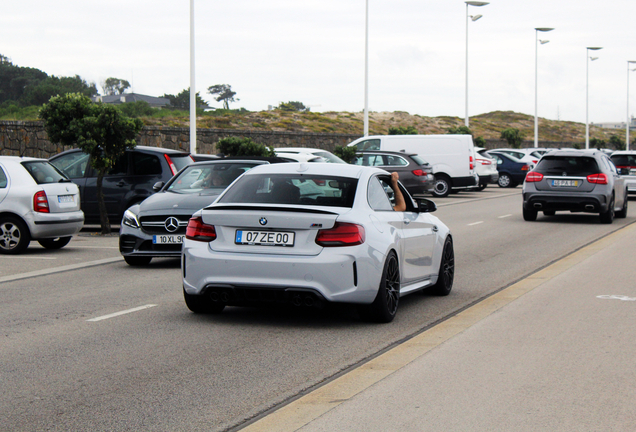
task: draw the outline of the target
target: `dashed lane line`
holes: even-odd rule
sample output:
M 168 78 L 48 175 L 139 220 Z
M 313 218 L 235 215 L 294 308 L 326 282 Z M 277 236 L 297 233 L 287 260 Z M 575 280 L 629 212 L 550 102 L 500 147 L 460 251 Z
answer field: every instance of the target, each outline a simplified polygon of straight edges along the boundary
M 148 304 L 143 306 L 142 306 L 117 312 L 86 320 L 86 321 L 91 322 L 96 322 L 132 313 L 150 308 L 158 306 L 155 304 Z

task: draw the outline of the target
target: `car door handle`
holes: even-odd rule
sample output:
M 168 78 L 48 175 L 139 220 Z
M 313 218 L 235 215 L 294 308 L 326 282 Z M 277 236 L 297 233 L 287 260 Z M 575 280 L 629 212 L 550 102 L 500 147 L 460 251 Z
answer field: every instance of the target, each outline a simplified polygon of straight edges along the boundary
M 433 232 L 438 232 L 438 230 L 439 230 L 437 226 L 433 226 L 432 229 Z
M 121 187 L 125 186 L 125 182 L 123 181 L 119 181 L 116 185 L 119 187 Z
M 410 220 L 406 219 L 404 220 L 404 224 L 408 225 L 409 223 L 410 225 Z

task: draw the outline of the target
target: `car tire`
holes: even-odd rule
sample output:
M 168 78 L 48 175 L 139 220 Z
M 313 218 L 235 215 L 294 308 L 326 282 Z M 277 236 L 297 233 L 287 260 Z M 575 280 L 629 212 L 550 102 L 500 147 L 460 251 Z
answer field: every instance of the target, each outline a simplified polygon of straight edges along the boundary
M 455 268 L 454 259 L 454 251 L 452 239 L 449 235 L 445 241 L 441 259 L 437 283 L 428 291 L 437 296 L 446 296 L 450 294 L 453 286 Z
M 485 189 L 487 186 L 487 184 L 479 184 L 476 188 L 477 191 L 481 191 Z
M 391 251 L 388 256 L 385 262 L 377 294 L 374 302 L 370 305 L 361 307 L 360 312 L 363 318 L 370 321 L 380 323 L 390 323 L 396 316 L 399 303 L 400 279 L 399 264 L 395 252 Z
M 525 221 L 536 221 L 538 213 L 536 210 L 526 209 L 525 207 L 522 209 L 523 213 L 523 217 Z
M 509 175 L 505 173 L 501 173 L 498 180 L 498 186 L 502 188 L 506 188 L 511 187 L 512 181 Z
M 556 212 L 553 210 L 547 210 L 543 211 L 543 213 L 545 216 L 554 216 Z
M 10 216 L 0 217 L 0 253 L 5 254 L 18 254 L 25 251 L 29 245 L 31 238 L 30 233 L 25 223 L 18 219 Z
M 201 314 L 217 314 L 222 312 L 225 307 L 225 304 L 212 302 L 209 296 L 203 295 L 192 295 L 187 293 L 184 288 L 183 293 L 185 302 L 188 309 L 194 313 Z
M 628 207 L 628 203 L 629 199 L 627 189 L 625 192 L 625 197 L 623 206 L 621 210 L 615 213 L 615 217 L 620 218 L 625 218 L 627 217 Z
M 601 223 L 606 224 L 612 224 L 615 216 L 615 210 L 614 208 L 615 198 L 613 195 L 606 211 L 599 214 L 600 220 Z
M 131 266 L 144 266 L 148 265 L 151 261 L 153 257 L 141 256 L 124 256 L 124 259 L 127 264 Z
M 47 249 L 55 250 L 56 249 L 60 249 L 67 245 L 71 241 L 72 236 L 62 237 L 51 239 L 42 239 L 37 242 L 43 247 Z
M 436 197 L 446 197 L 450 194 L 451 190 L 451 185 L 450 178 L 445 175 L 441 174 L 436 176 L 434 181 L 432 194 Z

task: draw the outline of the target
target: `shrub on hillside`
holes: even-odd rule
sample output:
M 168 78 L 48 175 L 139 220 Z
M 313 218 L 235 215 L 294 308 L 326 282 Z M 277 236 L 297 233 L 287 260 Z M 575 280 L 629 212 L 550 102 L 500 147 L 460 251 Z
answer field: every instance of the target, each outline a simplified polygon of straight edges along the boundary
M 273 149 L 262 144 L 256 143 L 251 138 L 241 137 L 227 137 L 219 140 L 216 145 L 217 152 L 222 153 L 227 156 L 261 156 L 272 157 L 276 155 Z

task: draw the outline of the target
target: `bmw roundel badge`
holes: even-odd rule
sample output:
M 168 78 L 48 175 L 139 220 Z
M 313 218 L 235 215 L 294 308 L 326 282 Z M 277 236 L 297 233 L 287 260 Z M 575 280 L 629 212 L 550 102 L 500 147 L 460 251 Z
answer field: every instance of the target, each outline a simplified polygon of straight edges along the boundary
M 261 217 L 259 220 L 260 225 L 264 226 L 265 225 L 266 225 L 268 221 L 267 220 L 265 217 Z

